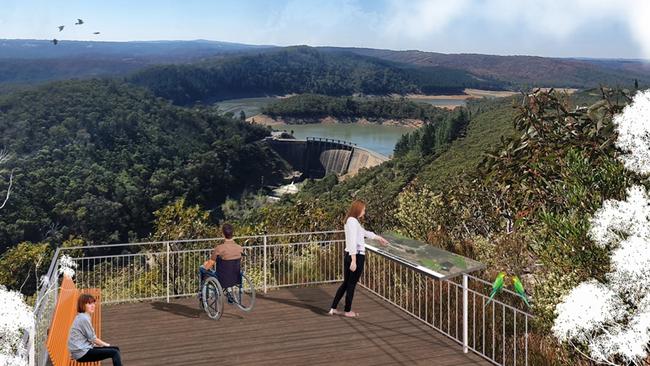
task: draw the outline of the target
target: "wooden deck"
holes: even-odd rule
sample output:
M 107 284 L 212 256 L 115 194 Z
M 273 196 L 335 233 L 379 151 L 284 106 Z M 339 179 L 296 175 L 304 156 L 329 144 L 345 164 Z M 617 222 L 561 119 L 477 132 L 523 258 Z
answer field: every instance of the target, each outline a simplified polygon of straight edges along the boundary
M 337 285 L 317 287 L 284 289 L 271 291 L 266 295 L 258 295 L 255 308 L 251 313 L 245 313 L 233 306 L 226 305 L 225 312 L 219 321 L 212 321 L 200 310 L 196 299 L 180 299 L 170 303 L 158 302 L 106 305 L 103 310 L 103 339 L 120 347 L 125 365 L 213 365 L 217 364 L 250 365 L 491 365 L 473 353 L 463 354 L 460 345 L 363 289 L 357 288 L 353 308 L 362 315 L 355 320 L 338 316 L 331 317 L 326 314 Z

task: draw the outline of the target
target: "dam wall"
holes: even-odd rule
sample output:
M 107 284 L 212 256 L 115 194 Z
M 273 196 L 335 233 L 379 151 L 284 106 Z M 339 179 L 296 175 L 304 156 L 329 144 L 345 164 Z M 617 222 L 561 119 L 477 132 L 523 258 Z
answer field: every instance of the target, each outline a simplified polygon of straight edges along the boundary
M 328 174 L 333 173 L 339 176 L 349 176 L 354 175 L 361 169 L 378 165 L 388 160 L 385 156 L 345 141 L 321 138 L 308 138 L 304 140 L 273 138 L 267 138 L 269 145 L 296 170 L 304 173 L 306 177 L 316 179 L 321 178 Z

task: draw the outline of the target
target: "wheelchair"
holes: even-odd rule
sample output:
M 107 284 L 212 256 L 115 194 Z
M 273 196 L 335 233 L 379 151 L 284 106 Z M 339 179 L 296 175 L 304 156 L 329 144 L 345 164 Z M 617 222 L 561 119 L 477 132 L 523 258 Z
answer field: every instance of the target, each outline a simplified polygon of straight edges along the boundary
M 245 276 L 244 271 L 239 271 L 239 275 L 234 278 L 226 278 L 230 276 L 220 273 L 219 269 L 224 267 L 224 262 L 231 262 L 217 260 L 217 272 L 199 266 L 199 303 L 201 307 L 211 319 L 218 320 L 223 313 L 224 307 L 224 299 L 229 304 L 234 305 L 243 311 L 249 312 L 253 309 L 255 301 L 255 289 L 251 280 Z M 228 286 L 224 288 L 223 284 Z

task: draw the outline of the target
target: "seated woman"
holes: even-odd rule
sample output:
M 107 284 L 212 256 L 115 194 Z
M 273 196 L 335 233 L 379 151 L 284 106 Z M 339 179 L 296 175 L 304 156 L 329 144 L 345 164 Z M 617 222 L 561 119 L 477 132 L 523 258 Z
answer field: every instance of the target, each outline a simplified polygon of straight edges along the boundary
M 241 263 L 243 248 L 232 239 L 233 235 L 233 226 L 226 222 L 222 227 L 222 231 L 225 238 L 224 243 L 216 246 L 213 250 L 210 259 L 203 264 L 204 269 L 211 269 L 216 262 L 216 272 L 219 282 L 224 289 L 236 285 L 240 283 Z
M 81 294 L 78 299 L 77 306 L 78 313 L 74 320 L 69 334 L 68 343 L 68 348 L 71 355 L 76 361 L 81 363 L 98 361 L 111 358 L 114 366 L 122 366 L 120 351 L 118 347 L 111 346 L 107 343 L 96 337 L 94 329 L 91 322 L 91 316 L 95 310 L 95 298 L 88 294 Z

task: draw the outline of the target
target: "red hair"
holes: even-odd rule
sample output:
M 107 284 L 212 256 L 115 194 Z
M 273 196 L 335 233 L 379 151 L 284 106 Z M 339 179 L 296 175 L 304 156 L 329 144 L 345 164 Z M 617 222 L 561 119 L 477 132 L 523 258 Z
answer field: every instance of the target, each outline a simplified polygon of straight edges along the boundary
M 348 218 L 353 217 L 357 219 L 359 219 L 360 216 L 366 206 L 365 202 L 357 199 L 357 200 L 353 201 L 349 209 L 345 219 L 343 223 L 347 222 Z

